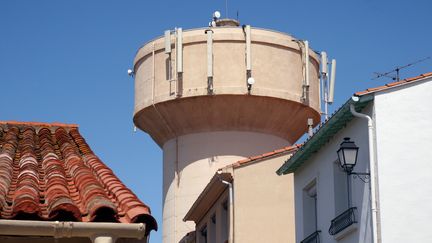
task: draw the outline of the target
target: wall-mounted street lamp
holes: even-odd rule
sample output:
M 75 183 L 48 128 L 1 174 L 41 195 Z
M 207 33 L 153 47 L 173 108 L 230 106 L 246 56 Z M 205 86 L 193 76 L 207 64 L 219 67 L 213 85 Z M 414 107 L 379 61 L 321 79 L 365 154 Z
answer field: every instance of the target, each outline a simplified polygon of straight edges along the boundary
M 354 167 L 356 164 L 358 156 L 358 152 L 359 146 L 358 148 L 352 140 L 351 142 L 349 137 L 345 137 L 343 142 L 340 144 L 340 148 L 337 152 L 340 165 L 348 175 L 354 174 L 355 175 L 364 175 L 368 177 L 371 173 L 367 173 L 353 172 Z
M 352 140 L 351 142 L 349 137 L 345 137 L 343 142 L 340 144 L 340 148 L 337 152 L 340 165 L 348 174 L 351 174 L 354 167 L 356 165 L 358 153 L 358 148 Z

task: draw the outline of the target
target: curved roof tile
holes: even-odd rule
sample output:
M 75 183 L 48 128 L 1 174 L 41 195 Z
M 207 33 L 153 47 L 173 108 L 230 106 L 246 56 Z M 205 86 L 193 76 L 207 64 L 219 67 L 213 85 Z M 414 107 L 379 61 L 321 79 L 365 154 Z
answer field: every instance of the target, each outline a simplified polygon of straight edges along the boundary
M 77 126 L 57 123 L 23 123 L 15 122 L 0 122 L 0 219 L 27 219 L 77 221 L 104 221 L 128 223 L 147 223 L 149 230 L 158 228 L 156 222 L 150 213 L 150 208 L 139 200 L 137 196 L 122 183 L 114 174 L 93 152 L 79 132 Z

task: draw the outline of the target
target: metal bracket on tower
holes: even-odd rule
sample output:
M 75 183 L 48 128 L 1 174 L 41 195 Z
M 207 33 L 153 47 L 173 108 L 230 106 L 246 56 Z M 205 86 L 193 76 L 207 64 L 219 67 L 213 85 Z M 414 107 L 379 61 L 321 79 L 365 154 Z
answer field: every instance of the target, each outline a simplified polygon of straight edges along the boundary
M 207 74 L 208 88 L 208 92 L 209 94 L 213 94 L 213 30 L 209 29 L 208 28 L 205 32 L 207 35 Z
M 166 30 L 164 33 L 165 39 L 164 37 L 165 45 L 165 53 L 169 55 L 168 56 L 165 63 L 166 69 L 166 80 L 170 81 L 174 81 L 172 79 L 172 58 L 171 51 L 172 53 L 171 44 L 172 46 L 171 39 L 171 30 Z
M 251 71 L 251 29 L 250 25 L 246 25 L 245 27 L 246 43 L 246 69 L 247 71 Z
M 171 52 L 171 30 L 167 30 L 164 32 L 165 42 L 165 52 L 166 54 L 170 54 Z
M 245 39 L 246 45 L 245 52 L 246 72 L 246 80 L 248 92 L 248 94 L 251 94 L 252 85 L 254 84 L 254 80 L 252 77 L 252 72 L 251 53 L 251 26 L 249 25 L 244 25 L 243 28 L 245 35 Z
M 177 73 L 182 73 L 183 71 L 183 39 L 182 28 L 177 28 L 176 31 L 176 60 L 177 58 L 176 67 Z
M 302 41 L 304 48 L 303 55 L 304 53 L 304 76 L 303 89 L 302 100 L 307 103 L 309 99 L 309 88 L 310 84 L 309 79 L 309 43 L 306 39 L 305 41 Z
M 176 31 L 176 62 L 177 82 L 177 97 L 181 97 L 182 95 L 182 84 L 183 64 L 183 39 L 182 28 L 177 28 Z

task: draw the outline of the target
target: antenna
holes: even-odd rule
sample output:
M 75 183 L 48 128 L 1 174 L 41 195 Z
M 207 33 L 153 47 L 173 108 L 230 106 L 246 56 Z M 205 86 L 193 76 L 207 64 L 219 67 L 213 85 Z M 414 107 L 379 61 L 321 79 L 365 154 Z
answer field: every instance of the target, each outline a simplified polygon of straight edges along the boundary
M 334 88 L 336 76 L 336 60 L 334 59 L 332 59 L 331 66 L 331 74 L 330 78 L 329 89 L 328 100 L 327 100 L 329 104 L 332 104 L 334 100 Z
M 390 78 L 395 81 L 399 81 L 400 79 L 400 70 L 411 66 L 416 64 L 427 60 L 431 58 L 430 56 L 425 58 L 424 58 L 405 65 L 403 66 L 398 66 L 394 69 L 390 71 L 383 73 L 374 72 L 375 76 L 376 75 L 372 80 L 375 80 L 379 78 L 384 77 Z M 396 73 L 396 76 L 391 75 L 392 73 Z
M 221 17 L 221 13 L 219 11 L 215 11 L 213 14 L 213 18 L 217 20 L 218 19 Z
M 221 13 L 219 11 L 215 11 L 212 16 L 212 19 L 210 23 L 209 21 L 209 27 L 215 27 L 217 26 L 216 21 L 221 17 Z
M 328 75 L 328 62 L 327 53 L 323 51 L 321 53 L 321 71 L 322 75 L 326 78 Z
M 321 66 L 320 72 L 321 74 L 321 84 L 323 91 L 322 90 L 322 95 L 321 97 L 324 103 L 324 110 L 323 114 L 324 114 L 326 121 L 328 118 L 328 105 L 332 104 L 334 100 L 334 89 L 336 74 L 336 60 L 334 59 L 331 60 L 331 69 L 330 74 L 329 76 L 328 70 L 329 68 L 328 57 L 326 52 L 322 51 L 320 54 L 321 58 L 320 62 Z

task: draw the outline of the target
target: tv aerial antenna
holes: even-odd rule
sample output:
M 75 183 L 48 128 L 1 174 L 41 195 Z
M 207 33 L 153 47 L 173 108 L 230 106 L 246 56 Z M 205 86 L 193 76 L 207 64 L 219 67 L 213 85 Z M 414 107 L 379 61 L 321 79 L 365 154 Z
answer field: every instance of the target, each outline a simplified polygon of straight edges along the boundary
M 424 58 L 405 65 L 403 66 L 398 66 L 394 69 L 390 71 L 384 73 L 374 72 L 375 76 L 376 75 L 372 80 L 375 80 L 384 77 L 390 78 L 395 81 L 399 81 L 400 79 L 400 70 L 414 65 L 427 60 L 431 58 L 430 56 L 425 58 Z

